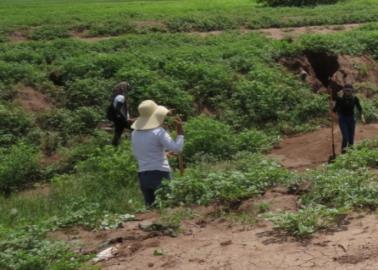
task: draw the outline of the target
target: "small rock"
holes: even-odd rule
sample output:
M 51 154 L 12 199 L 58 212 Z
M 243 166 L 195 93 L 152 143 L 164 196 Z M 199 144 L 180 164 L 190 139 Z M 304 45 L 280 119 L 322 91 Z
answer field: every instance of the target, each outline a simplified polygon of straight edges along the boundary
M 219 244 L 222 246 L 227 246 L 232 244 L 232 240 L 226 240 L 228 241 L 224 241 Z
M 150 268 L 154 266 L 154 263 L 148 263 L 148 267 L 150 267 Z

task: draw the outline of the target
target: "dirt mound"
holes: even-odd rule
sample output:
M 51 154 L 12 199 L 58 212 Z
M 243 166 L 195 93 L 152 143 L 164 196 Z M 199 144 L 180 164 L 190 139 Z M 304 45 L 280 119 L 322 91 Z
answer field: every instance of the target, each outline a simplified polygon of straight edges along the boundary
M 331 128 L 323 128 L 312 132 L 284 139 L 280 144 L 279 147 L 271 152 L 270 156 L 277 160 L 284 166 L 290 169 L 295 169 L 299 170 L 309 168 L 313 168 L 327 162 L 328 158 L 331 154 Z M 356 134 L 356 142 L 366 139 L 371 139 L 378 136 L 378 124 L 369 124 L 367 125 L 357 125 Z M 337 153 L 340 153 L 341 137 L 339 130 L 336 128 L 335 134 L 336 142 L 336 147 Z
M 368 82 L 373 85 L 378 86 L 378 66 L 377 62 L 369 56 L 360 56 L 336 55 L 320 52 L 306 52 L 304 55 L 291 58 L 282 58 L 279 62 L 289 70 L 296 74 L 310 85 L 314 92 L 326 92 L 328 87 L 334 90 L 339 90 L 346 84 L 359 84 Z
M 48 98 L 45 95 L 31 87 L 27 86 L 18 86 L 18 93 L 16 97 L 15 102 L 21 106 L 26 110 L 32 112 L 39 112 L 47 110 L 52 108 L 52 105 Z

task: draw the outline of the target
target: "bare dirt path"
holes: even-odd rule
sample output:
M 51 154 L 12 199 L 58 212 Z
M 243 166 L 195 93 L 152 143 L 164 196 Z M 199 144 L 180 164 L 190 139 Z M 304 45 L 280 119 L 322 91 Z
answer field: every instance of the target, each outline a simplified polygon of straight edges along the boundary
M 297 38 L 302 35 L 311 33 L 316 34 L 330 34 L 338 32 L 349 31 L 357 28 L 363 25 L 361 24 L 346 24 L 342 25 L 328 25 L 312 26 L 292 27 L 274 28 L 252 29 L 247 29 L 233 30 L 233 32 L 248 33 L 254 32 L 261 33 L 265 35 L 270 38 L 279 40 L 287 38 Z M 221 35 L 227 31 L 210 31 L 208 32 L 192 32 L 188 34 L 195 35 L 203 37 Z
M 279 161 L 284 166 L 290 169 L 295 169 L 299 170 L 307 168 L 314 168 L 328 161 L 328 158 L 331 154 L 331 128 L 323 128 L 318 130 L 308 133 L 284 139 L 280 144 L 278 149 L 274 149 L 271 153 L 270 156 Z M 358 124 L 356 131 L 356 141 L 358 142 L 365 139 L 371 139 L 378 136 L 378 124 L 370 124 L 364 125 Z M 336 147 L 337 153 L 340 153 L 341 137 L 337 124 L 335 128 Z
M 242 28 L 238 29 L 232 29 L 225 31 L 221 30 L 217 31 L 197 32 L 196 31 L 183 33 L 190 35 L 203 37 L 220 35 L 229 32 L 241 33 L 242 34 L 254 32 L 263 34 L 270 38 L 279 40 L 287 38 L 297 38 L 302 35 L 311 33 L 316 34 L 330 34 L 338 32 L 349 31 L 365 25 L 357 23 L 355 24 L 329 25 L 308 26 L 273 28 L 251 29 Z M 99 36 L 89 37 L 82 34 L 84 33 L 71 32 L 70 36 L 75 39 L 87 42 L 95 42 L 112 39 L 118 37 L 120 36 Z M 8 38 L 10 43 L 20 43 L 24 42 L 29 41 L 27 32 L 17 31 L 10 34 Z M 143 29 L 143 22 L 139 23 L 141 24 L 136 24 L 139 28 Z

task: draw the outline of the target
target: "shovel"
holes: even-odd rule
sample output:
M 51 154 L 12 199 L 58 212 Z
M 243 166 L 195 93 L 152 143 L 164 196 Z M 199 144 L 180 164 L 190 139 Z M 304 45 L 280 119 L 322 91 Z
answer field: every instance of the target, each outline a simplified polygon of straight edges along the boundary
M 331 146 L 332 152 L 328 159 L 328 163 L 332 163 L 336 158 L 335 144 L 334 127 L 334 116 L 332 110 L 333 105 L 332 100 L 332 90 L 330 89 L 328 90 L 329 94 L 329 113 L 331 121 L 331 134 L 332 144 Z

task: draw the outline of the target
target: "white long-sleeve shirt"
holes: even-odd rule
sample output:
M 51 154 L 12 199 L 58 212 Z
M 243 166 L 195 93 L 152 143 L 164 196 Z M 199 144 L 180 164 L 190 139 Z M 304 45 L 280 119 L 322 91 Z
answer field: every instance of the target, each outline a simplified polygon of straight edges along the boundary
M 138 162 L 139 166 L 139 172 L 155 170 L 164 171 L 171 171 L 168 160 L 166 156 L 166 151 L 171 151 L 177 153 L 181 152 L 183 148 L 184 144 L 184 135 L 178 135 L 175 141 L 171 138 L 167 131 L 163 128 L 159 127 L 154 129 L 148 130 L 134 130 L 132 133 L 132 143 L 133 153 Z

